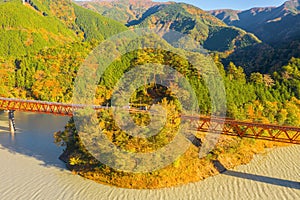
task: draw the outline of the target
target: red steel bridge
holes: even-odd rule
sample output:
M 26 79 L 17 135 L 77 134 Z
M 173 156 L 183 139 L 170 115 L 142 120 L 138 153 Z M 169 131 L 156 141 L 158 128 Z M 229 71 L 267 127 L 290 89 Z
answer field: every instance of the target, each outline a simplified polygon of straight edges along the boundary
M 197 117 L 184 115 L 183 118 L 190 120 L 197 123 L 198 131 L 205 132 L 215 133 L 220 132 L 225 135 L 267 140 L 272 141 L 296 144 L 300 144 L 300 127 L 284 126 L 266 124 L 247 122 L 221 118 L 213 118 L 205 116 L 201 116 Z M 15 129 L 14 118 L 13 112 L 16 111 L 32 112 L 50 114 L 69 116 L 73 116 L 74 112 L 85 107 L 85 105 L 67 104 L 61 103 L 57 103 L 41 101 L 25 100 L 5 98 L 0 98 L 0 110 L 4 110 L 9 111 L 10 126 L 12 133 Z M 102 106 L 93 106 L 93 109 L 98 110 L 104 109 L 108 107 Z M 135 112 L 139 112 L 139 109 L 130 109 L 130 111 Z

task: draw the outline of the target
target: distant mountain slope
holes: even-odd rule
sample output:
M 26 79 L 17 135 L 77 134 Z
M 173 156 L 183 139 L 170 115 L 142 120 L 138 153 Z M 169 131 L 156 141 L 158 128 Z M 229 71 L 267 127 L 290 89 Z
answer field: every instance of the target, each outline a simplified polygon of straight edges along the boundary
M 262 43 L 252 46 L 247 47 L 243 49 L 240 49 L 234 52 L 228 57 L 223 60 L 224 65 L 227 66 L 230 62 L 234 62 L 237 66 L 243 66 L 244 70 L 248 75 L 254 72 L 259 72 L 265 74 L 269 73 L 272 74 L 272 73 L 280 70 L 282 66 L 287 65 L 292 57 L 299 58 L 300 56 L 300 40 L 296 40 L 289 43 L 283 43 L 279 46 L 275 47 L 264 43 Z
M 176 3 L 172 2 L 162 3 L 153 2 L 150 0 L 143 1 L 139 0 L 108 0 L 99 1 L 87 1 L 78 3 L 82 6 L 99 12 L 99 13 L 117 20 L 125 24 L 131 28 L 140 28 L 147 27 L 153 29 L 155 29 L 164 36 L 164 34 L 168 34 L 169 30 L 180 32 L 180 33 L 187 34 L 197 41 L 207 49 L 213 51 L 225 52 L 255 44 L 260 42 L 260 40 L 252 34 L 250 34 L 238 28 L 228 26 L 220 20 L 204 11 L 194 6 L 182 3 Z M 173 41 L 169 40 L 172 38 L 164 37 L 171 43 L 178 42 L 179 38 L 173 38 Z
M 116 1 L 108 0 L 96 0 L 91 2 L 89 1 L 78 2 L 78 4 L 84 7 L 99 13 L 102 15 L 110 18 L 116 20 L 125 24 L 130 21 L 139 19 L 145 11 L 146 11 L 150 8 L 156 5 L 160 5 L 161 3 L 150 1 L 152 0 L 114 0 Z
M 239 20 L 239 15 L 238 15 L 241 11 L 229 9 L 222 9 L 220 10 L 215 10 L 209 11 L 209 13 L 221 20 L 227 24 L 230 24 L 231 22 Z
M 300 0 L 289 0 L 282 5 L 278 7 L 254 8 L 245 11 L 223 10 L 218 10 L 210 11 L 210 13 L 222 20 L 227 24 L 241 28 L 256 35 L 261 39 L 266 42 L 271 44 L 276 43 L 291 41 L 295 39 L 300 39 Z
M 220 20 L 200 9 L 191 5 L 180 3 L 175 3 L 177 4 L 159 5 L 148 9 L 139 20 L 132 21 L 128 23 L 128 26 L 135 27 L 148 27 L 156 29 L 159 32 L 163 32 L 167 33 L 170 29 L 181 33 L 190 35 L 194 39 L 204 46 L 208 50 L 221 52 L 230 51 L 234 49 L 241 48 L 261 42 L 254 36 L 238 28 L 228 26 Z

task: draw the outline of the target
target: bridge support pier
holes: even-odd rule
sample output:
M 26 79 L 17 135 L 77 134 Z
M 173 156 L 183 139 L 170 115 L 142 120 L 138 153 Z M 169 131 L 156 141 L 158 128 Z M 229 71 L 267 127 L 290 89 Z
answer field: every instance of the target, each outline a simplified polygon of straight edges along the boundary
M 12 110 L 10 110 L 8 111 L 9 125 L 10 133 L 13 134 L 16 132 L 15 120 L 14 113 L 16 111 Z

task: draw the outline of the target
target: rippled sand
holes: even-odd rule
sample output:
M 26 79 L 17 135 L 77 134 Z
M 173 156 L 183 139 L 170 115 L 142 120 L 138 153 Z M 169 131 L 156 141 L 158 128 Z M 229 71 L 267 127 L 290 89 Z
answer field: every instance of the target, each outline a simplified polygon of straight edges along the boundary
M 150 199 L 154 200 L 159 199 L 249 199 L 290 199 L 295 200 L 300 198 L 300 146 L 293 146 L 276 149 L 263 156 L 256 156 L 254 160 L 248 165 L 238 167 L 232 171 L 228 171 L 224 174 L 209 178 L 201 182 L 185 185 L 180 187 L 157 190 L 132 190 L 116 188 L 98 184 L 93 182 L 71 174 L 69 171 L 54 167 L 46 167 L 43 162 L 31 157 L 11 152 L 0 146 L 0 200 L 22 199 L 26 200 L 33 199 L 113 199 Z

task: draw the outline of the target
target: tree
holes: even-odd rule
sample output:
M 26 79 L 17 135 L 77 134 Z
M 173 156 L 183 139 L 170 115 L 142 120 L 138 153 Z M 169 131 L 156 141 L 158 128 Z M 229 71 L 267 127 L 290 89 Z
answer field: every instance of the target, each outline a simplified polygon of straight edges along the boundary
M 270 87 L 276 84 L 275 83 L 275 82 L 269 74 L 264 74 L 263 77 L 263 81 L 266 87 Z
M 241 82 L 245 83 L 246 81 L 245 76 L 246 78 L 246 76 L 242 67 L 236 67 L 236 65 L 232 62 L 230 62 L 228 66 L 228 75 L 230 80 L 233 80 L 234 79 Z
M 250 76 L 250 81 L 256 84 L 262 84 L 263 82 L 263 75 L 261 73 L 257 72 L 256 73 L 252 73 Z

